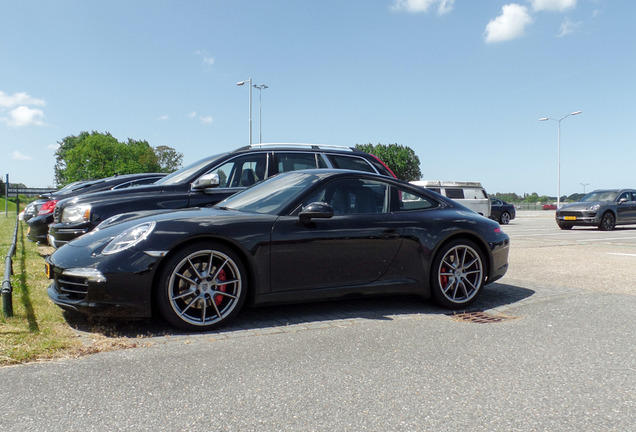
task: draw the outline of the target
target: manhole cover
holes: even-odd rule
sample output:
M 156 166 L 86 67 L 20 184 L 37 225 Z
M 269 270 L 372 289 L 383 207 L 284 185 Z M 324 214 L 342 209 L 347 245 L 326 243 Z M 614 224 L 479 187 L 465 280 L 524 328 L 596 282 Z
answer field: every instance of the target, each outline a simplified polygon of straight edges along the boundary
M 476 323 L 493 323 L 500 322 L 512 319 L 511 317 L 486 313 L 482 311 L 476 311 L 472 312 L 454 313 L 449 315 L 455 320 L 471 322 Z

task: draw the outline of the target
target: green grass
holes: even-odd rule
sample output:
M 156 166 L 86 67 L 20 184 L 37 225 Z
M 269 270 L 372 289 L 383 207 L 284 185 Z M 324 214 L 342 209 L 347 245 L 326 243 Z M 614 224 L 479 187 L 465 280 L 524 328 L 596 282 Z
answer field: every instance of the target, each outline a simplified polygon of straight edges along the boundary
M 0 316 L 0 365 L 14 364 L 69 355 L 73 352 L 81 349 L 82 345 L 73 331 L 66 322 L 59 307 L 55 306 L 48 298 L 46 291 L 49 282 L 44 275 L 44 263 L 39 246 L 26 240 L 26 224 L 19 221 L 16 253 L 13 259 L 13 276 L 11 276 L 13 317 L 5 317 L 5 310 Z M 16 221 L 16 215 L 11 213 L 7 216 L 0 214 L 0 253 L 2 260 L 2 275 L 4 278 L 4 262 L 10 248 Z
M 81 320 L 65 315 L 60 308 L 51 302 L 46 292 L 50 282 L 44 274 L 44 256 L 53 252 L 52 247 L 37 245 L 27 239 L 28 224 L 19 221 L 16 253 L 13 258 L 13 275 L 11 276 L 13 317 L 6 317 L 3 309 L 0 314 L 0 366 L 10 365 L 57 358 L 75 357 L 98 352 L 142 346 L 138 340 L 144 336 L 134 333 L 137 329 L 135 323 L 123 325 L 123 331 L 133 336 L 122 336 L 122 323 L 105 320 L 88 320 L 87 324 Z M 8 215 L 0 214 L 0 257 L 2 261 L 0 272 L 4 278 L 4 263 L 11 245 L 16 222 L 15 203 L 12 211 Z M 75 330 L 80 327 L 84 337 L 80 338 Z M 0 198 L 0 205 L 4 206 L 4 201 Z

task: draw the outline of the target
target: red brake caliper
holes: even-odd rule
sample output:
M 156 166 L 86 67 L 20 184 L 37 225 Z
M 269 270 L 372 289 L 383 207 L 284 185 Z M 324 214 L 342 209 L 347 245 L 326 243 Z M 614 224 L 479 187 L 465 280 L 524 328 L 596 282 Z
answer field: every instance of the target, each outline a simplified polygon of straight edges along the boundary
M 227 278 L 224 270 L 222 269 L 221 269 L 217 277 L 217 279 L 223 281 L 227 280 Z M 214 296 L 214 300 L 217 306 L 219 306 L 223 300 L 224 296 L 220 295 Z M 217 290 L 222 292 L 226 292 L 227 288 L 227 285 L 221 285 L 220 287 L 219 285 Z
M 448 276 L 446 275 L 441 275 L 440 279 L 441 285 L 442 288 L 445 289 L 448 283 Z M 447 271 L 448 270 L 444 267 L 441 268 L 441 273 L 446 273 Z

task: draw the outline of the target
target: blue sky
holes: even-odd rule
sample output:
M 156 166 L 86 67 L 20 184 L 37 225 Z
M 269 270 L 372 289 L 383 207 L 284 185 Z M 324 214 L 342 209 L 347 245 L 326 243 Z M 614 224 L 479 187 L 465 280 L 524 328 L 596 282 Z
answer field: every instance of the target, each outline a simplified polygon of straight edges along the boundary
M 185 163 L 248 144 L 249 89 L 235 84 L 246 79 L 270 87 L 262 91 L 262 142 L 309 142 L 352 146 L 358 143 L 396 143 L 413 148 L 419 157 L 424 180 L 480 180 L 489 192 L 537 193 L 556 196 L 558 122 L 537 120 L 542 117 L 560 118 L 579 109 L 583 113 L 561 121 L 561 194 L 608 187 L 636 187 L 636 55 L 636 2 L 601 0 L 289 0 L 182 1 L 152 0 L 74 1 L 0 0 L 0 175 L 35 188 L 53 184 L 54 148 L 64 137 L 86 131 L 109 132 L 119 140 L 146 140 L 153 146 L 168 145 L 183 153 Z M 259 142 L 259 90 L 252 89 L 253 142 Z

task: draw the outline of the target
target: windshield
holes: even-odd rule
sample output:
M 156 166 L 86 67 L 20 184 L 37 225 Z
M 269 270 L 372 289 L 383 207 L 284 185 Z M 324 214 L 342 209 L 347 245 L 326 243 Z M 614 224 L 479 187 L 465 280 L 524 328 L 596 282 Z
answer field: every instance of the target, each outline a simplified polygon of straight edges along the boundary
M 615 201 L 618 195 L 618 191 L 599 191 L 590 193 L 582 198 L 579 202 L 611 202 Z
M 223 209 L 274 215 L 279 212 L 292 201 L 321 178 L 314 173 L 298 171 L 280 174 L 266 181 L 259 183 L 220 202 L 217 207 Z
M 181 184 L 187 181 L 198 172 L 215 160 L 227 154 L 228 153 L 224 153 L 199 160 L 181 169 L 176 171 L 157 181 L 155 184 L 160 185 L 172 185 Z

